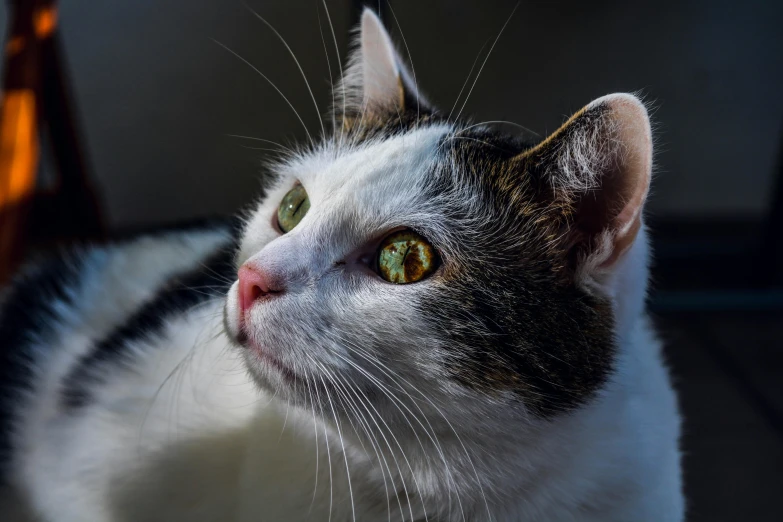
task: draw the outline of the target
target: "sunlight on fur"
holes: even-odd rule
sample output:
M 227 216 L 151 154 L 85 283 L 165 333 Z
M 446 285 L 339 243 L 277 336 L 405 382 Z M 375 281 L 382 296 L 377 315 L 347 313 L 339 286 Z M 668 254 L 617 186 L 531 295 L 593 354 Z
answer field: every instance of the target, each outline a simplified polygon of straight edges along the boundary
M 134 237 L 106 246 L 73 250 L 24 270 L 0 300 L 0 422 L 3 489 L 0 510 L 21 520 L 76 521 L 514 521 L 674 521 L 683 520 L 677 400 L 644 309 L 649 257 L 643 210 L 651 179 L 653 147 L 647 110 L 634 94 L 610 94 L 588 104 L 548 137 L 531 139 L 502 133 L 493 124 L 464 121 L 458 99 L 451 111 L 439 111 L 426 100 L 376 14 L 365 9 L 351 56 L 337 85 L 323 132 L 270 166 L 265 194 L 240 220 Z M 257 13 L 250 12 L 282 39 L 286 40 Z

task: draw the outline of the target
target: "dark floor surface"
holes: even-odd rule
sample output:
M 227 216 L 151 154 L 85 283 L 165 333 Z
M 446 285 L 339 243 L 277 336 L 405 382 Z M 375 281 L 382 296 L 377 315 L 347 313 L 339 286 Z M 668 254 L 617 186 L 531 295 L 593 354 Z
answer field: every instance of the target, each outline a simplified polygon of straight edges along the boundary
M 666 346 L 665 351 L 679 395 L 684 420 L 682 440 L 685 488 L 688 505 L 688 521 L 783 521 L 783 311 L 697 313 L 693 312 L 659 313 L 654 317 Z

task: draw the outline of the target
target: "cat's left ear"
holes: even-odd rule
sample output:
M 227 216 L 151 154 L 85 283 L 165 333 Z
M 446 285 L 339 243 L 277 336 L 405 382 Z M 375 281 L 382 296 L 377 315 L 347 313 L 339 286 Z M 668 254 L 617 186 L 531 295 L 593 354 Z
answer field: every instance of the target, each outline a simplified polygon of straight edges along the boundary
M 338 116 L 344 113 L 349 118 L 364 115 L 368 117 L 375 117 L 385 114 L 400 114 L 406 110 L 424 110 L 425 103 L 418 92 L 404 64 L 394 46 L 389 35 L 377 15 L 370 8 L 365 8 L 361 20 L 357 47 L 352 53 L 342 79 L 336 90 L 334 105 L 334 109 Z
M 573 261 L 580 273 L 610 270 L 635 242 L 642 226 L 642 211 L 650 187 L 652 163 L 652 145 L 650 121 L 645 107 L 639 99 L 629 94 L 612 94 L 595 100 L 578 112 L 553 134 L 537 146 L 523 154 L 526 170 L 539 183 L 539 188 L 561 223 L 555 234 L 564 241 Z

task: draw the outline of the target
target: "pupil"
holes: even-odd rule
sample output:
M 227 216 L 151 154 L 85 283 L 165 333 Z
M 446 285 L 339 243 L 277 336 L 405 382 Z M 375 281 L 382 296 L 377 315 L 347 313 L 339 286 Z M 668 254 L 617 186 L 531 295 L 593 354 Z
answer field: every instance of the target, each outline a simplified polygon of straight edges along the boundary
M 295 207 L 292 213 L 293 216 L 295 216 L 299 211 L 303 204 L 305 200 L 305 198 L 301 198 L 299 202 Z

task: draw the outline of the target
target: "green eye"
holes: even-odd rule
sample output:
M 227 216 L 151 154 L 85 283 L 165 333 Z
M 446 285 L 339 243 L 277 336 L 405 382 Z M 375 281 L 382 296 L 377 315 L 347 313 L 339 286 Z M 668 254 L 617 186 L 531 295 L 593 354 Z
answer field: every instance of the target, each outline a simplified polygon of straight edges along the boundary
M 284 197 L 279 206 L 277 214 L 279 227 L 285 233 L 291 230 L 298 224 L 308 211 L 310 207 L 309 197 L 302 184 L 298 184 L 288 192 Z
M 422 236 L 411 230 L 402 230 L 391 234 L 383 240 L 379 248 L 377 261 L 379 273 L 383 279 L 396 284 L 404 284 L 417 282 L 430 275 L 438 267 L 438 255 L 433 246 Z

